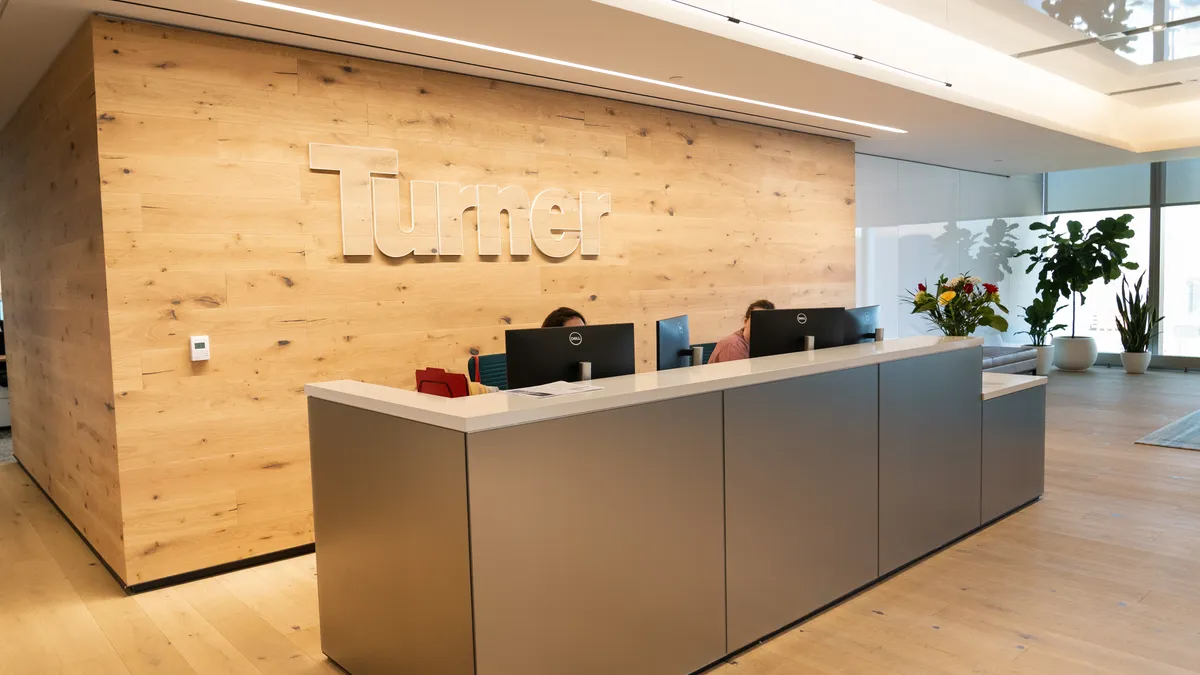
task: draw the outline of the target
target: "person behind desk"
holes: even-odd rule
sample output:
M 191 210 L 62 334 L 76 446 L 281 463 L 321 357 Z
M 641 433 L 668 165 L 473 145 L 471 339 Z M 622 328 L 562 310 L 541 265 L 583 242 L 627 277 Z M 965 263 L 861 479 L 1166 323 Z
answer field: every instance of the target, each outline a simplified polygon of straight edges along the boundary
M 575 327 L 587 325 L 583 316 L 576 310 L 566 307 L 559 307 L 548 315 L 542 324 L 542 328 L 565 327 Z
M 717 343 L 707 363 L 716 363 L 726 361 L 740 360 L 749 358 L 750 320 L 752 312 L 759 310 L 775 310 L 774 304 L 768 300 L 762 299 L 750 304 L 745 313 L 743 327 L 723 339 Z

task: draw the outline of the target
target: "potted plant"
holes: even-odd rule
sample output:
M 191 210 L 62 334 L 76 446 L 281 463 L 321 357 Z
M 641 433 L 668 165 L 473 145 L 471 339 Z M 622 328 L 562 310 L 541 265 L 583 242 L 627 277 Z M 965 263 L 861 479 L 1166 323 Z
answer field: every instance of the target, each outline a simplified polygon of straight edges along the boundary
M 948 336 L 970 336 L 981 326 L 988 326 L 1002 332 L 1008 329 L 1008 321 L 996 312 L 996 308 L 1003 312 L 1009 311 L 1000 302 L 999 292 L 997 286 L 963 274 L 948 280 L 943 274 L 938 280 L 934 292 L 930 292 L 925 284 L 918 284 L 916 292 L 909 292 L 909 301 L 913 306 L 912 314 L 923 313 L 930 322 Z
M 1150 343 L 1158 333 L 1158 326 L 1165 317 L 1156 316 L 1156 308 L 1142 293 L 1141 289 L 1144 277 L 1144 272 L 1138 279 L 1131 291 L 1127 279 L 1123 278 L 1121 290 L 1117 297 L 1118 313 L 1116 323 L 1124 351 L 1121 355 L 1121 361 L 1127 373 L 1134 374 L 1144 374 L 1149 367 L 1151 356 L 1149 349 Z
M 1092 337 L 1076 335 L 1076 306 L 1086 304 L 1086 293 L 1094 281 L 1103 280 L 1105 284 L 1120 278 L 1123 269 L 1133 270 L 1138 268 L 1137 263 L 1127 262 L 1128 246 L 1124 241 L 1132 238 L 1135 234 L 1128 224 L 1134 219 L 1130 213 L 1116 218 L 1107 217 L 1085 231 L 1080 221 L 1068 221 L 1065 230 L 1059 230 L 1059 217 L 1055 217 L 1049 225 L 1039 222 L 1031 224 L 1030 230 L 1043 232 L 1038 236 L 1045 243 L 1020 252 L 1032 258 L 1027 273 L 1040 266 L 1037 289 L 1042 298 L 1056 300 L 1060 297 L 1071 300 L 1071 337 L 1054 336 L 1054 366 L 1067 371 L 1085 371 L 1094 364 L 1098 355 L 1095 341 Z
M 1024 308 L 1025 314 L 1024 318 L 1029 327 L 1024 333 L 1030 336 L 1031 345 L 1037 352 L 1036 375 L 1048 375 L 1051 366 L 1054 347 L 1045 343 L 1050 333 L 1067 328 L 1065 324 L 1050 325 L 1061 306 L 1057 306 L 1057 296 L 1048 298 L 1035 298 L 1029 305 Z

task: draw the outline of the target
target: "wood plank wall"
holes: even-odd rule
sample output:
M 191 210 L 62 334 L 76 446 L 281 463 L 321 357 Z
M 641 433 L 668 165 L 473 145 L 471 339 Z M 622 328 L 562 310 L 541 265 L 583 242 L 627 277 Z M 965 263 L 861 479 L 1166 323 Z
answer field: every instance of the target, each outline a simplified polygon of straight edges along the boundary
M 0 134 L 0 271 L 3 275 L 5 333 L 15 455 L 117 574 L 124 574 L 124 552 L 118 471 L 100 191 L 92 49 L 92 30 L 90 22 L 78 33 Z
M 653 369 L 653 320 L 689 312 L 696 341 L 714 340 L 735 329 L 746 303 L 762 296 L 791 306 L 850 305 L 854 295 L 854 164 L 852 143 L 567 93 L 149 25 L 94 19 L 100 166 L 127 581 L 137 583 L 306 543 L 312 538 L 304 383 L 345 377 L 410 387 L 415 367 L 431 365 L 463 370 L 469 353 L 502 352 L 504 329 L 534 325 L 559 304 L 578 308 L 593 322 L 637 322 L 639 368 Z M 479 260 L 472 235 L 460 260 L 344 259 L 341 253 L 338 176 L 307 169 L 312 141 L 397 149 L 403 178 L 521 186 L 531 193 L 551 187 L 612 193 L 613 213 L 603 220 L 601 256 L 554 261 L 540 256 Z M 210 335 L 213 359 L 198 366 L 188 360 L 188 335 Z

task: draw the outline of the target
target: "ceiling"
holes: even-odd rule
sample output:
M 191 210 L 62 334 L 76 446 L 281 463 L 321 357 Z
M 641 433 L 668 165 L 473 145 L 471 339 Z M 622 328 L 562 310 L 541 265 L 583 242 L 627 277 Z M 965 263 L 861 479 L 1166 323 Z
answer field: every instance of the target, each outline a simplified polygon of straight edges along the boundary
M 1061 76 L 1137 106 L 1153 106 L 1200 98 L 1200 0 L 878 0 L 880 3 Z
M 1161 138 L 1163 125 L 1146 119 L 1133 126 L 1123 116 L 1140 108 L 1033 66 L 950 28 L 951 7 L 970 4 L 991 12 L 989 5 L 1005 1 L 1055 23 L 1017 0 L 882 0 L 710 0 L 722 11 L 743 11 L 767 27 L 808 26 L 806 38 L 833 42 L 833 51 L 766 30 L 754 30 L 670 0 L 554 0 L 552 13 L 544 0 L 441 0 L 434 2 L 367 0 L 287 0 L 293 6 L 494 47 L 500 51 L 228 0 L 10 0 L 0 21 L 0 124 L 5 123 L 88 13 L 98 12 L 391 61 L 487 76 L 852 139 L 861 152 L 997 174 L 1016 174 L 1200 155 L 1200 127 L 1193 136 Z M 889 65 L 954 83 L 954 87 L 907 76 Z M 879 36 L 898 31 L 907 36 L 908 51 Z M 1187 121 L 1191 110 L 1180 107 L 1165 112 Z M 841 12 L 860 17 L 851 33 Z M 1044 91 L 1013 93 L 1016 86 L 1043 87 Z M 905 129 L 897 134 L 855 122 Z M 1012 102 L 1036 100 L 1040 105 L 1023 107 Z M 1123 136 L 1136 131 L 1154 142 Z M 848 59 L 839 48 L 867 58 Z M 965 64 L 983 75 L 965 75 Z M 1012 63 L 1018 75 L 1001 71 Z M 840 118 L 814 117 L 804 110 Z M 1028 39 L 1018 47 L 1045 42 Z

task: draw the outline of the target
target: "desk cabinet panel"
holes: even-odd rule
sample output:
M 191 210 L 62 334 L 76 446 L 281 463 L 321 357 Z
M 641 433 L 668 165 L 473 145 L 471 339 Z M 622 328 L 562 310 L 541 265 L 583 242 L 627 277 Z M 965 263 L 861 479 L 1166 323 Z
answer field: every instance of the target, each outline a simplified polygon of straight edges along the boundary
M 812 612 L 876 578 L 878 562 L 878 454 L 877 365 L 725 391 L 725 416 L 729 640 L 729 649 L 737 649 Z
M 1038 497 L 1044 492 L 1046 386 L 1040 386 L 987 400 L 983 404 L 983 464 L 982 517 L 984 522 L 989 522 Z
M 886 574 L 946 544 L 981 525 L 981 497 L 982 351 L 976 348 L 886 363 L 880 366 L 879 414 L 880 450 L 879 514 L 880 574 Z
M 468 435 L 469 491 L 478 675 L 657 675 L 693 672 L 726 654 L 721 396 L 720 392 L 528 424 Z

